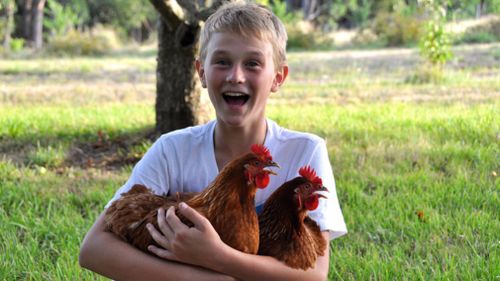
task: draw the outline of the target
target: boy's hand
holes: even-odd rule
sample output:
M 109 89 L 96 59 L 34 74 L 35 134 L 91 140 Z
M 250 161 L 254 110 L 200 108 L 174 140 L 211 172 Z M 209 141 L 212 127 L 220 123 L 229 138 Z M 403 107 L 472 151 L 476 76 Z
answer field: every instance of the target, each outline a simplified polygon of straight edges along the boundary
M 194 227 L 188 227 L 176 216 L 174 207 L 169 208 L 166 214 L 162 208 L 159 209 L 157 218 L 160 232 L 152 225 L 148 223 L 147 227 L 152 237 L 162 248 L 151 245 L 147 249 L 160 257 L 169 260 L 191 264 L 213 269 L 217 266 L 212 263 L 223 248 L 228 246 L 224 244 L 215 230 L 208 220 L 196 211 L 184 203 L 179 203 L 179 211 L 194 224 Z

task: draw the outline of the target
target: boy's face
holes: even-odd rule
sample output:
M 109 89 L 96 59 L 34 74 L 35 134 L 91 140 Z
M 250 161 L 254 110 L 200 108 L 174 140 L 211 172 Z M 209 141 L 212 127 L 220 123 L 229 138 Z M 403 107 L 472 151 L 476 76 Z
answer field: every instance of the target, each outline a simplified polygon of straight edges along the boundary
M 228 125 L 240 127 L 258 122 L 264 118 L 266 102 L 271 92 L 276 92 L 284 81 L 289 69 L 285 66 L 280 69 L 276 70 L 274 65 L 272 44 L 254 37 L 246 37 L 233 33 L 222 32 L 213 34 L 206 48 L 206 57 L 203 62 L 197 61 L 196 68 L 202 82 L 203 87 L 207 88 L 211 101 L 215 108 L 218 121 Z

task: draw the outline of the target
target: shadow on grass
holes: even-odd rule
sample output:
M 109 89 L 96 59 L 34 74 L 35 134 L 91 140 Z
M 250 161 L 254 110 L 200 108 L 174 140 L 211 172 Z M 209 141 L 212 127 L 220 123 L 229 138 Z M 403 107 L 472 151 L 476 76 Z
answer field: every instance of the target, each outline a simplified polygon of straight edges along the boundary
M 93 168 L 98 168 L 112 170 L 116 170 L 128 165 L 132 165 L 139 161 L 152 143 L 159 137 L 159 133 L 155 132 L 153 127 L 148 126 L 141 128 L 127 131 L 117 132 L 106 132 L 99 130 L 94 135 L 87 132 L 78 134 L 50 136 L 28 135 L 18 139 L 0 137 L 0 160 L 4 159 L 9 160 L 18 165 L 27 166 L 31 166 L 35 165 L 53 169 L 62 169 L 68 167 Z M 64 148 L 59 157 L 57 151 L 60 146 Z M 61 157 L 60 162 L 54 159 Z

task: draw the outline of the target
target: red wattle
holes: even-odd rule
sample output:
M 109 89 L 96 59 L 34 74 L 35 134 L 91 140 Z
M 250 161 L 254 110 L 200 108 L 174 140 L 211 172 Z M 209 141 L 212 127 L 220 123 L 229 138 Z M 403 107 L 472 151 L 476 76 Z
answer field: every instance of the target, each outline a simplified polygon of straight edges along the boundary
M 313 197 L 310 199 L 306 200 L 305 205 L 306 209 L 310 211 L 314 210 L 318 207 L 319 203 L 319 199 L 317 197 Z
M 270 178 L 268 174 L 266 173 L 262 173 L 264 174 L 260 174 L 255 177 L 255 182 L 257 187 L 261 189 L 265 188 L 269 184 Z

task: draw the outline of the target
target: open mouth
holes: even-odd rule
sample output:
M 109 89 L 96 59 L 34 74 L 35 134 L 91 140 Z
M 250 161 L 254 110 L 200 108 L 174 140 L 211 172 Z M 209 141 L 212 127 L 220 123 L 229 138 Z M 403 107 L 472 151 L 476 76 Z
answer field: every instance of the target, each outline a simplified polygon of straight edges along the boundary
M 243 105 L 249 100 L 250 96 L 246 94 L 242 93 L 232 92 L 227 92 L 223 94 L 223 99 L 230 105 L 242 106 Z

